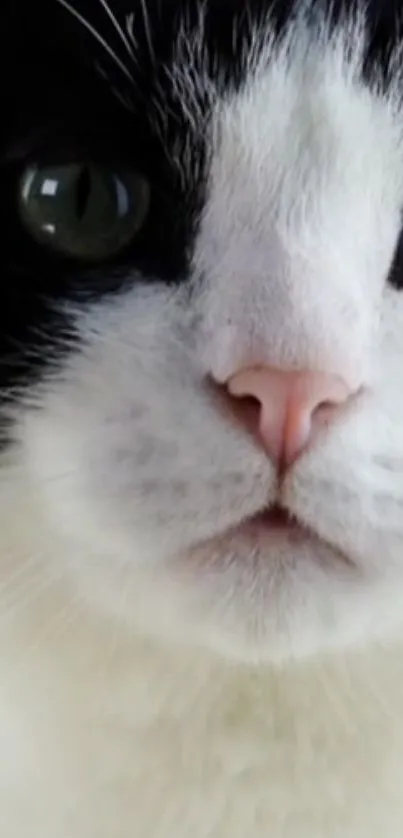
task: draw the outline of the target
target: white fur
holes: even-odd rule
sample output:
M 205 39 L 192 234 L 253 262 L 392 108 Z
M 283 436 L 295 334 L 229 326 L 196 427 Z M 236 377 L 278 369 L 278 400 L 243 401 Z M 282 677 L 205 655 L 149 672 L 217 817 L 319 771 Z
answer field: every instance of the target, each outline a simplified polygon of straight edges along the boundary
M 342 37 L 329 42 L 322 31 L 307 46 L 305 30 L 298 30 L 281 48 L 268 69 L 260 53 L 241 92 L 214 102 L 207 202 L 197 239 L 190 283 L 176 290 L 142 285 L 73 313 L 79 344 L 14 413 L 14 441 L 4 454 L 0 474 L 1 585 L 0 590 L 0 834 L 12 838 L 197 838 L 399 838 L 403 825 L 400 779 L 403 770 L 402 673 L 403 554 L 403 296 L 385 286 L 399 229 L 403 174 L 403 123 L 393 89 L 387 97 L 363 84 Z M 279 498 L 275 469 L 206 380 L 210 374 L 221 380 L 243 364 L 256 362 L 330 370 L 342 376 L 361 393 L 288 475 Z M 315 532 L 296 543 L 239 523 L 279 499 Z

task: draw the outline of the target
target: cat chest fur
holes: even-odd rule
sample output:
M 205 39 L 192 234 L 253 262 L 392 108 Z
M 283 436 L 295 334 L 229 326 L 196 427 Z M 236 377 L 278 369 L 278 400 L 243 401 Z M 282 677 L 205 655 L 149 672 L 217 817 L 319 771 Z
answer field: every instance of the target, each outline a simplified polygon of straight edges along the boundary
M 403 817 L 400 783 L 403 727 L 398 718 L 403 677 L 398 651 L 380 652 L 276 671 L 228 665 L 199 653 L 188 653 L 139 639 L 126 643 L 120 638 L 105 644 L 105 637 L 76 626 L 68 638 L 65 632 L 21 658 L 22 634 L 16 635 L 2 659 L 0 733 L 3 756 L 0 772 L 0 832 L 10 838 L 68 838 L 73 834 L 79 838 L 213 838 L 324 838 L 398 836 Z M 19 664 L 12 666 L 12 648 Z M 21 785 L 21 764 L 27 781 Z

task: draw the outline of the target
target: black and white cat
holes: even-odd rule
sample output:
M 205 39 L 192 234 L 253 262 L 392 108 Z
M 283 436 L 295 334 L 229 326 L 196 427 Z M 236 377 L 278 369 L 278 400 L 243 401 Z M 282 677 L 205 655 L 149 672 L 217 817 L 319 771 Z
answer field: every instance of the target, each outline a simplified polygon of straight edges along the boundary
M 0 12 L 0 193 L 1 215 L 0 354 L 0 835 L 9 838 L 385 838 L 403 836 L 403 292 L 402 214 L 403 187 L 403 8 L 398 0 L 64 0 L 3 0 Z

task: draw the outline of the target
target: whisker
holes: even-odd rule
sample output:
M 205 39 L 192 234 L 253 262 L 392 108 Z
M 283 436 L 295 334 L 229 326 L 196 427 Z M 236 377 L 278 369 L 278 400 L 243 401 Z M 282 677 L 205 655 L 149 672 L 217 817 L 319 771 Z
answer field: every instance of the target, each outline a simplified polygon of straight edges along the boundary
M 120 102 L 125 109 L 130 111 L 133 112 L 133 106 L 129 99 L 120 92 L 115 86 L 111 86 L 111 90 L 116 99 Z
M 132 60 L 135 60 L 134 52 L 123 30 L 115 16 L 106 0 L 98 0 L 103 7 L 110 18 L 118 34 L 126 48 Z
M 147 0 L 140 0 L 143 16 L 144 28 L 146 39 L 147 44 L 150 57 L 154 64 L 155 60 L 155 53 L 150 22 L 149 12 L 146 4 Z
M 134 87 L 134 80 L 132 75 L 128 69 L 97 30 L 66 0 L 56 0 L 62 6 L 86 28 L 104 49 L 114 61 L 115 63 L 129 80 Z
M 133 12 L 132 12 L 126 16 L 126 31 L 129 39 L 134 49 L 138 46 L 134 34 L 134 24 L 135 16 Z

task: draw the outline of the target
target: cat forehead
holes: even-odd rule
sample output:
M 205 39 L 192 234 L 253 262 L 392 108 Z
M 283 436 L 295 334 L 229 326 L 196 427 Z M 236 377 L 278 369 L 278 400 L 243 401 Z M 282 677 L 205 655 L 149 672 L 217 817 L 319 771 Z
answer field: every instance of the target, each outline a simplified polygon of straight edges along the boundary
M 403 184 L 403 117 L 399 88 L 392 86 L 386 90 L 364 79 L 360 57 L 364 50 L 364 32 L 356 29 L 356 51 L 353 57 L 344 32 L 340 32 L 336 38 L 323 37 L 310 38 L 304 27 L 299 27 L 279 50 L 271 43 L 261 52 L 258 63 L 249 70 L 240 89 L 215 104 L 210 136 L 209 196 L 211 208 L 228 220 L 231 200 L 241 204 L 243 218 L 253 219 L 259 227 L 263 222 L 262 212 L 270 211 L 271 219 L 281 229 L 301 226 L 313 214 L 324 223 L 326 214 L 331 222 L 347 219 L 351 230 L 356 229 L 351 214 L 358 216 L 362 230 L 368 224 L 382 224 L 382 212 L 400 213 Z
M 178 0 L 174 3 L 162 3 L 158 0 L 101 0 L 95 4 L 85 0 L 81 5 L 75 0 L 54 0 L 59 13 L 57 31 L 63 33 L 60 23 L 75 24 L 75 35 L 87 38 L 85 52 L 111 83 L 122 104 L 140 109 L 160 133 L 178 148 L 180 138 L 191 133 L 192 140 L 205 135 L 206 127 L 218 103 L 226 101 L 257 79 L 266 76 L 266 107 L 261 108 L 262 118 L 269 113 L 281 124 L 281 116 L 288 117 L 293 97 L 297 96 L 301 110 L 305 103 L 300 91 L 315 89 L 318 95 L 318 75 L 327 74 L 329 92 L 332 81 L 331 76 L 374 84 L 395 90 L 401 86 L 399 22 L 403 22 L 403 12 L 397 0 L 355 0 L 351 3 L 339 0 L 252 0 L 246 4 L 241 0 Z M 73 41 L 70 26 L 66 37 L 72 46 Z M 320 101 L 315 115 L 320 119 Z M 74 49 L 69 56 L 75 61 Z
M 208 15 L 208 4 L 199 7 L 199 17 L 190 24 L 185 15 L 174 43 L 167 79 L 167 89 L 159 85 L 152 100 L 163 135 L 168 123 L 161 96 L 167 93 L 184 129 L 180 140 L 176 134 L 170 155 L 180 167 L 184 182 L 195 182 L 195 159 L 200 180 L 201 157 L 193 152 L 203 150 L 204 172 L 217 192 L 221 189 L 225 201 L 241 190 L 247 203 L 248 193 L 260 194 L 269 187 L 271 198 L 277 195 L 287 213 L 297 194 L 304 194 L 305 208 L 314 190 L 325 198 L 323 186 L 335 203 L 362 184 L 361 197 L 366 205 L 371 197 L 382 201 L 384 208 L 395 206 L 402 187 L 402 160 L 403 112 L 401 94 L 401 47 L 392 26 L 382 38 L 361 9 L 338 19 L 331 17 L 326 4 L 304 4 L 319 11 L 315 18 L 301 12 L 287 20 L 279 30 L 272 15 L 232 19 L 233 51 L 224 48 Z M 224 186 L 230 186 L 230 195 L 224 193 Z

